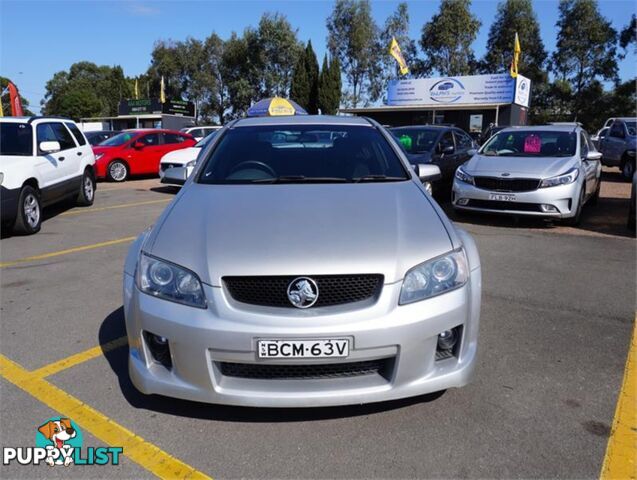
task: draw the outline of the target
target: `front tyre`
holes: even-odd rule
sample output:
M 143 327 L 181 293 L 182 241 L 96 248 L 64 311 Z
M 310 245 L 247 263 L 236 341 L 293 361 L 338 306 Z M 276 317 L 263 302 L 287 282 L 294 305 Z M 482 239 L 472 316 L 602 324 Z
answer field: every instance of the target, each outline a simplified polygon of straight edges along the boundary
M 26 235 L 37 233 L 41 229 L 42 210 L 39 193 L 36 189 L 29 185 L 24 185 L 20 193 L 18 204 L 18 209 L 15 223 L 13 229 L 14 233 Z
M 90 170 L 86 169 L 83 174 L 81 186 L 75 203 L 79 206 L 89 206 L 93 204 L 95 194 L 96 184 L 94 176 Z
M 127 179 L 129 174 L 128 167 L 124 162 L 119 160 L 116 160 L 109 164 L 107 171 L 107 176 L 110 181 L 118 182 L 122 182 Z
M 632 181 L 632 178 L 635 171 L 635 158 L 629 158 L 624 161 L 624 162 L 622 166 L 622 176 L 625 181 Z

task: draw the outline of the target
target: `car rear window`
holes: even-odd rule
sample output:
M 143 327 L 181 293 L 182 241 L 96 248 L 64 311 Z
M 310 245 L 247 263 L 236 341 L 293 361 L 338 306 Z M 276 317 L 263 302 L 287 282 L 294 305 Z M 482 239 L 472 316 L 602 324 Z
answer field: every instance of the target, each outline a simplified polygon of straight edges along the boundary
M 391 130 L 392 134 L 396 137 L 405 152 L 414 154 L 418 153 L 431 152 L 440 133 L 441 130 L 421 128 L 400 128 Z
M 559 157 L 574 156 L 576 149 L 576 134 L 573 132 L 545 130 L 517 130 L 513 131 L 501 131 L 491 138 L 481 149 L 481 154 L 489 156 L 512 156 L 535 157 Z
M 199 183 L 218 184 L 251 183 L 274 183 L 281 180 L 287 183 L 314 182 L 393 181 L 405 180 L 409 178 L 400 160 L 384 136 L 376 129 L 369 127 L 327 125 L 280 126 L 239 127 L 228 130 L 208 157 L 199 179 Z
M 31 125 L 24 123 L 2 122 L 0 125 L 0 155 L 17 156 L 33 156 L 33 133 Z
M 123 132 L 116 135 L 105 141 L 100 144 L 102 146 L 120 146 L 125 144 L 138 135 L 137 133 L 131 132 Z

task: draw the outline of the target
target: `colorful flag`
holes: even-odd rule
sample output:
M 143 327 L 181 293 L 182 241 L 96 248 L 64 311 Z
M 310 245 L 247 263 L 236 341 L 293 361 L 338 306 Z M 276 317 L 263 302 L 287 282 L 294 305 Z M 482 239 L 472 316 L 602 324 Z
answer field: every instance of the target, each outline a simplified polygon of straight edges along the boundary
M 22 104 L 18 90 L 16 86 L 12 82 L 8 82 L 8 87 L 10 95 L 10 99 L 12 114 L 12 116 L 23 116 Z
M 139 80 L 135 79 L 134 92 L 135 99 L 139 99 L 138 81 Z
M 400 74 L 403 75 L 407 74 L 409 71 L 408 67 L 400 48 L 395 38 L 396 37 L 392 37 L 392 41 L 390 46 L 389 53 L 394 57 L 398 64 L 400 68 Z
M 519 59 L 521 52 L 521 48 L 517 32 L 516 31 L 514 42 L 513 58 L 511 63 L 510 70 L 510 74 L 512 78 L 516 78 L 518 75 L 518 67 Z
M 161 103 L 165 103 L 166 99 L 165 98 L 165 87 L 164 76 L 161 77 L 160 88 L 160 101 Z
M 0 93 L 0 117 L 4 117 L 2 102 L 2 96 L 3 96 L 5 92 L 3 89 Z

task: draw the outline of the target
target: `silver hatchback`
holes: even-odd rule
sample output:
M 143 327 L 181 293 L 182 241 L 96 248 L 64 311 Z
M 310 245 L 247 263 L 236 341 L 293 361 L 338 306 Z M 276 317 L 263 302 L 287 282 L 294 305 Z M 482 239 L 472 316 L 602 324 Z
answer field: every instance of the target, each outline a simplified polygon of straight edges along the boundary
M 391 135 L 377 123 L 363 118 L 301 116 L 243 119 L 226 126 L 205 149 L 191 177 L 177 167 L 166 172 L 168 180 L 186 183 L 152 228 L 142 234 L 132 246 L 126 260 L 123 285 L 125 314 L 130 349 L 129 370 L 133 384 L 142 392 L 213 403 L 248 406 L 297 407 L 368 403 L 419 395 L 465 385 L 470 380 L 476 360 L 481 290 L 480 263 L 475 243 L 466 232 L 454 226 L 421 185 L 440 174 L 436 165 L 411 166 Z

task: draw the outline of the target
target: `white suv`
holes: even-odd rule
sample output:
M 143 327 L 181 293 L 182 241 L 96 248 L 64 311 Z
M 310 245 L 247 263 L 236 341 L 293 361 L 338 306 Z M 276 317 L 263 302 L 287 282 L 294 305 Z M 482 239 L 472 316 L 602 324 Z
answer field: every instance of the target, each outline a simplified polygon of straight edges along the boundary
M 75 198 L 78 205 L 90 205 L 94 202 L 95 186 L 94 164 L 95 159 L 91 146 L 77 126 L 72 120 L 52 117 L 2 117 L 0 121 L 0 179 L 1 201 L 0 218 L 2 225 L 13 229 L 14 233 L 29 234 L 36 233 L 40 229 L 42 218 L 42 208 L 68 198 Z

